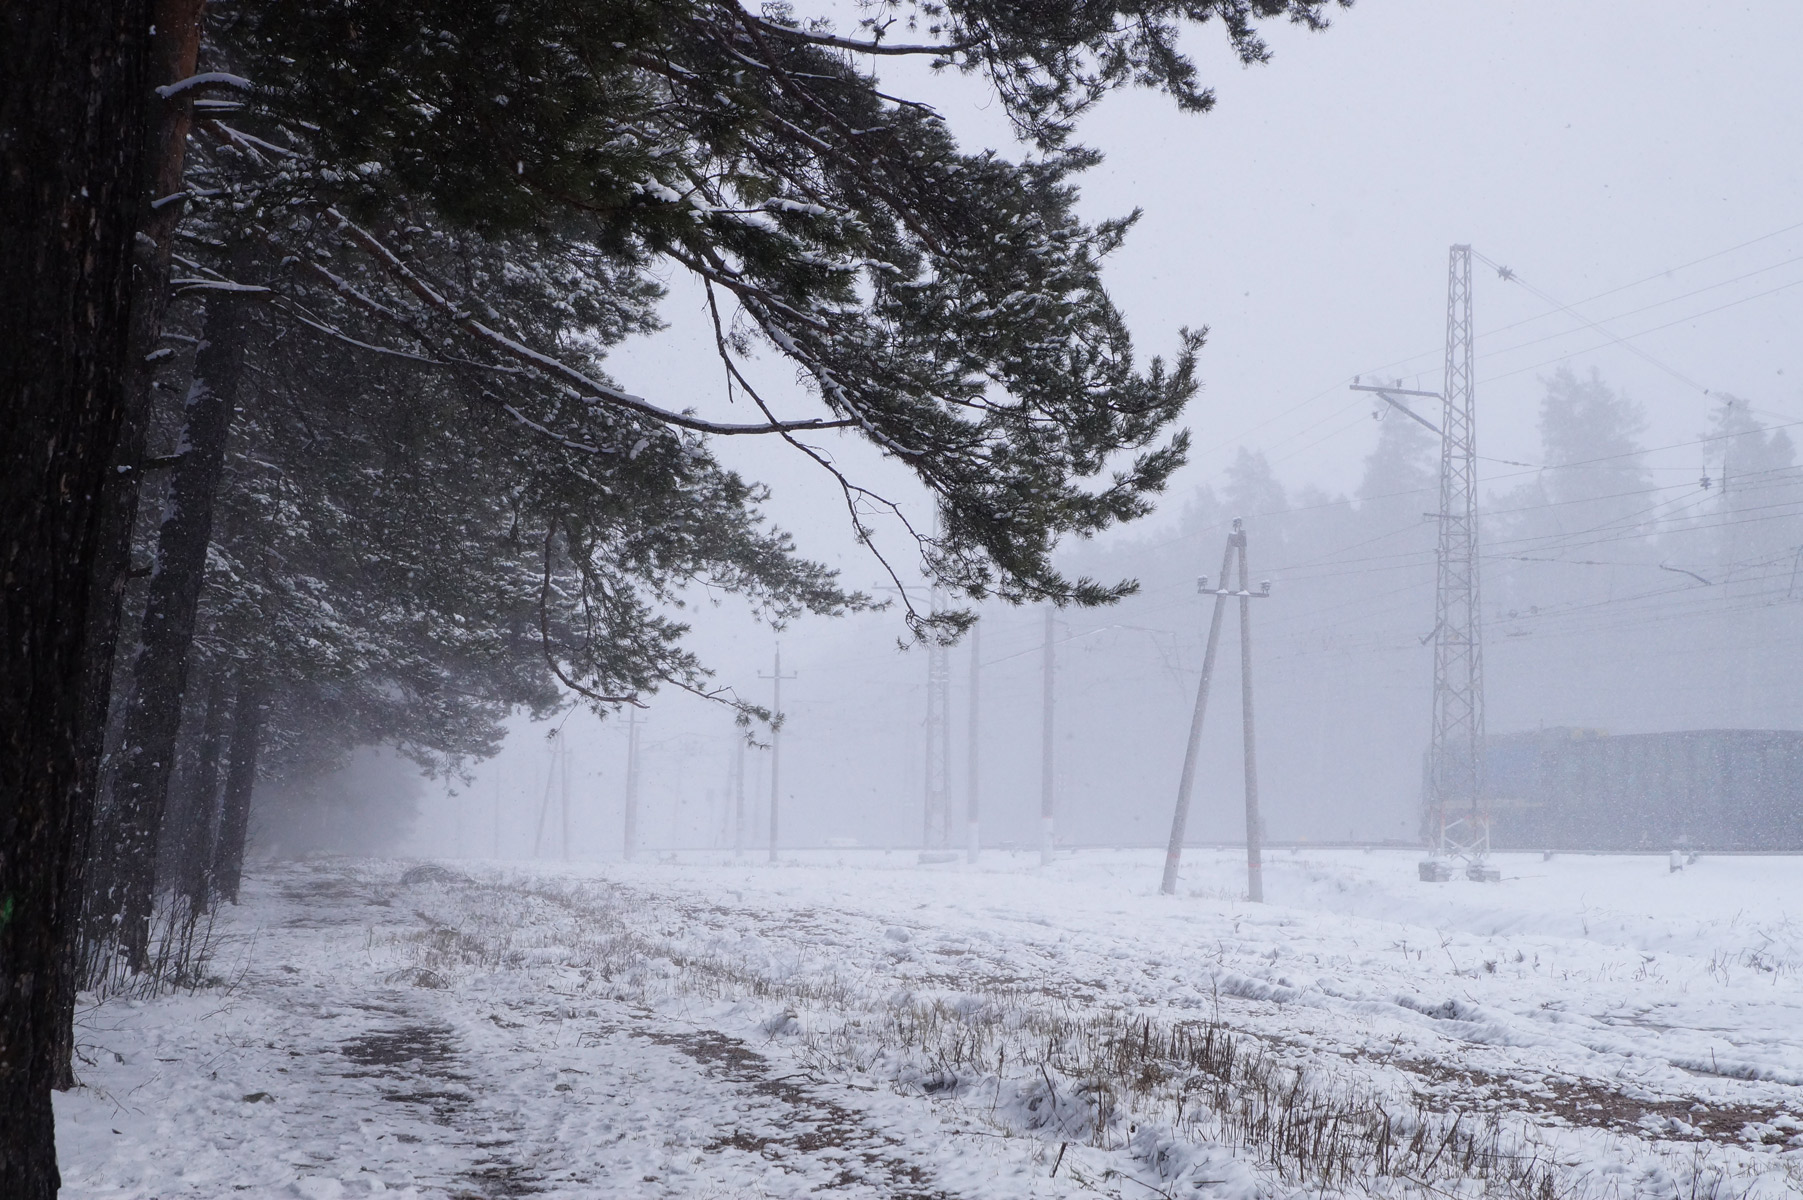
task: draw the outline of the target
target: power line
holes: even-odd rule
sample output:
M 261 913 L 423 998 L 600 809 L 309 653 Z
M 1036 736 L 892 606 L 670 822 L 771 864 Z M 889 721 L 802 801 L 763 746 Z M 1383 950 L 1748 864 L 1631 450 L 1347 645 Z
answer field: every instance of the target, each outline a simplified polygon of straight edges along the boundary
M 1474 252 L 1475 256 L 1498 272 L 1503 279 L 1517 284 L 1534 295 L 1603 334 L 1652 365 L 1705 395 L 1709 395 L 1709 390 L 1620 336 L 1526 281 L 1511 269 L 1496 263 L 1479 252 Z
M 1798 279 L 1774 288 L 1627 335 L 1628 339 L 1640 337 L 1679 325 L 1802 285 L 1803 279 Z M 1487 377 L 1483 382 L 1494 382 L 1608 347 L 1606 343 L 1544 360 L 1533 365 Z M 1688 378 L 1671 371 L 1655 361 L 1655 365 L 1690 385 L 1697 387 L 1706 395 L 1711 394 L 1708 389 L 1703 389 Z M 1626 339 L 1611 335 L 1613 340 L 1626 345 Z M 1636 347 L 1628 346 L 1630 350 L 1640 353 Z
M 1745 248 L 1803 228 L 1802 221 L 1747 240 L 1732 246 L 1647 275 L 1629 283 L 1617 286 L 1577 300 L 1574 304 L 1586 304 L 1621 293 Z M 1555 315 L 1557 311 L 1548 311 L 1500 326 L 1485 330 L 1478 335 L 1485 338 L 1531 324 Z M 1441 351 L 1436 347 L 1370 369 L 1363 374 L 1373 375 L 1435 355 Z
M 1602 321 L 1616 321 L 1667 306 L 1703 293 L 1719 289 L 1780 268 L 1803 262 L 1803 254 L 1715 283 L 1600 319 Z M 1511 353 L 1579 332 L 1577 329 L 1564 329 L 1509 346 L 1487 351 L 1479 355 L 1480 359 L 1491 358 Z M 1586 324 L 1601 326 L 1586 320 Z M 1517 283 L 1521 280 L 1512 276 Z

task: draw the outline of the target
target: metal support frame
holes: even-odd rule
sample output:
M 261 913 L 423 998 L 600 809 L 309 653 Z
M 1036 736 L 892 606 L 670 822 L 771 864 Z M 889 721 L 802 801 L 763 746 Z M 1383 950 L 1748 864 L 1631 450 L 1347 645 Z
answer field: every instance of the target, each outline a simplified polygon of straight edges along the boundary
M 1444 388 L 1438 393 L 1355 381 L 1352 390 L 1370 392 L 1439 436 L 1441 448 L 1439 509 L 1428 517 L 1438 522 L 1434 643 L 1433 722 L 1424 781 L 1422 835 L 1432 857 L 1420 866 L 1423 880 L 1445 880 L 1452 876 L 1451 860 L 1462 860 L 1471 878 L 1494 879 L 1496 870 L 1488 865 L 1490 819 L 1482 779 L 1485 732 L 1475 435 L 1471 247 L 1455 244 L 1449 253 Z M 1438 427 L 1411 408 L 1403 396 L 1441 400 L 1442 422 Z
M 1464 860 L 1472 870 L 1481 867 L 1489 852 L 1489 820 L 1482 779 L 1485 724 L 1481 626 L 1474 397 L 1471 251 L 1469 245 L 1454 245 L 1449 255 L 1445 370 L 1434 643 L 1434 713 L 1428 765 L 1425 833 L 1435 856 Z

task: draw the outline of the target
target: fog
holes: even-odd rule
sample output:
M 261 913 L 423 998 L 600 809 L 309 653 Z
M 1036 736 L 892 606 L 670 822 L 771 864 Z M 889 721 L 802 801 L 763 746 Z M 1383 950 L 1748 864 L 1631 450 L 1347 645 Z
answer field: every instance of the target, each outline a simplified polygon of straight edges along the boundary
M 0 800 L 0 1196 L 407 1196 L 1280 1197 L 1775 1200 L 1803 1196 L 1803 735 L 1803 2 L 1223 0 L 1181 5 L 812 0 L 674 4 L 265 0 L 149 6 L 158 25 L 21 14 L 0 137 L 21 203 L 0 346 L 34 347 L 10 372 L 6 652 L 14 745 Z
M 1113 607 L 1056 614 L 1054 777 L 1059 838 L 1072 844 L 1159 845 L 1168 831 L 1209 611 L 1195 578 L 1216 573 L 1230 519 L 1245 518 L 1253 578 L 1273 585 L 1251 611 L 1260 783 L 1268 835 L 1277 840 L 1413 840 L 1430 718 L 1437 451 L 1432 435 L 1348 384 L 1358 378 L 1440 389 L 1448 245 L 1463 242 L 1513 276 L 1479 264 L 1474 304 L 1488 730 L 1494 735 L 1557 726 L 1613 733 L 1799 728 L 1796 566 L 1803 530 L 1803 487 L 1790 434 L 1803 416 L 1794 352 L 1803 303 L 1803 141 L 1795 137 L 1803 11 L 1782 2 L 1705 10 L 1673 3 L 1449 6 L 1420 2 L 1356 6 L 1323 35 L 1275 29 L 1271 63 L 1243 70 L 1205 37 L 1194 42 L 1220 100 L 1212 114 L 1184 116 L 1158 95 L 1121 94 L 1099 108 L 1079 132 L 1108 159 L 1081 181 L 1090 216 L 1144 212 L 1107 276 L 1144 356 L 1169 352 L 1179 326 L 1209 326 L 1191 458 L 1152 517 L 1061 553 L 1069 572 L 1140 581 L 1139 593 Z M 907 648 L 899 610 L 771 630 L 704 598 L 682 614 L 719 685 L 763 705 L 779 641 L 784 671 L 781 796 L 784 845 L 918 846 L 926 791 L 926 648 Z M 575 709 L 547 725 L 518 722 L 502 754 L 463 779 L 430 784 L 401 846 L 415 854 L 608 857 L 621 853 L 627 758 L 624 720 Z M 985 844 L 1036 844 L 1041 787 L 1043 611 L 982 605 L 976 782 Z M 645 851 L 733 844 L 734 725 L 726 707 L 664 692 L 642 711 L 641 844 Z M 886 583 L 882 563 L 853 540 L 832 480 L 782 447 L 733 445 L 721 453 L 775 489 L 770 514 L 854 585 Z M 665 332 L 627 344 L 608 363 L 623 384 L 729 412 L 700 301 L 673 279 Z M 1242 839 L 1237 624 L 1228 613 L 1189 834 L 1200 842 Z M 908 84 L 934 100 L 966 142 L 1008 146 L 1008 131 L 979 80 L 921 75 Z M 957 844 L 968 794 L 971 648 L 951 648 L 950 801 Z M 755 727 L 744 764 L 748 847 L 762 853 L 769 819 L 769 731 Z M 926 521 L 925 502 L 893 468 L 847 438 L 816 440 Z M 879 524 L 877 547 L 907 575 L 915 557 L 895 523 Z M 547 777 L 558 744 L 569 746 L 569 846 L 562 845 L 562 784 Z M 786 368 L 765 356 L 763 387 L 798 396 Z

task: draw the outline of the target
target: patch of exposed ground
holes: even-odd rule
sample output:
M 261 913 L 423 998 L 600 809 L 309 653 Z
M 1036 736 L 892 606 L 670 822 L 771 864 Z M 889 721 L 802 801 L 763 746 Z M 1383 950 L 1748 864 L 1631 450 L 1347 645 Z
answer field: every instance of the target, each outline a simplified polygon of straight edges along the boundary
M 838 1158 L 842 1166 L 831 1186 L 837 1188 L 882 1186 L 893 1200 L 953 1200 L 946 1192 L 936 1189 L 924 1169 L 891 1153 L 899 1140 L 871 1129 L 856 1112 L 819 1095 L 791 1076 L 772 1076 L 769 1062 L 738 1039 L 709 1030 L 680 1033 L 635 1029 L 635 1034 L 659 1045 L 677 1050 L 700 1064 L 706 1073 L 744 1086 L 755 1093 L 783 1104 L 788 1112 L 787 1132 L 777 1137 L 735 1129 L 706 1146 L 709 1153 L 731 1148 L 759 1155 L 779 1169 L 788 1169 L 784 1160 L 792 1155 Z
M 1422 1081 L 1422 1092 L 1436 1100 L 1472 1110 L 1509 1112 L 1585 1127 L 1643 1135 L 1651 1133 L 1670 1140 L 1740 1145 L 1786 1146 L 1803 1130 L 1803 1123 L 1790 1106 L 1708 1103 L 1696 1096 L 1657 1098 L 1632 1095 L 1593 1079 L 1549 1077 L 1532 1080 L 1449 1064 L 1441 1060 L 1395 1060 L 1392 1065 L 1405 1069 Z

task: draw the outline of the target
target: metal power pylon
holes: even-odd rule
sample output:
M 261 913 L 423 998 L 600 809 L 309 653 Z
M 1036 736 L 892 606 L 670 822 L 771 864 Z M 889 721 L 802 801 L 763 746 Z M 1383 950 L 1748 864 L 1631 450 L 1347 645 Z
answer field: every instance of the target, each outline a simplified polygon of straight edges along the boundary
M 1427 833 L 1436 856 L 1462 859 L 1479 874 L 1489 851 L 1489 816 L 1483 792 L 1484 705 L 1476 480 L 1471 251 L 1469 245 L 1454 245 L 1449 260 L 1436 599 L 1434 721 L 1428 761 Z
M 923 847 L 926 852 L 948 851 L 950 846 L 949 776 L 950 772 L 950 677 L 949 648 L 935 639 L 929 641 L 927 659 L 925 791 Z M 935 587 L 932 594 L 932 608 L 936 613 L 943 607 L 944 595 Z
M 1433 726 L 1426 769 L 1423 832 L 1432 857 L 1420 866 L 1423 879 L 1449 879 L 1452 860 L 1463 860 L 1472 878 L 1495 878 L 1495 869 L 1487 865 L 1490 820 L 1483 785 L 1484 708 L 1474 403 L 1471 247 L 1455 244 L 1449 255 L 1444 386 L 1441 393 L 1354 382 L 1355 390 L 1370 391 L 1441 436 L 1439 511 L 1429 516 L 1438 521 L 1434 650 Z M 1423 397 L 1441 400 L 1442 424 L 1438 427 L 1413 411 L 1402 397 Z

